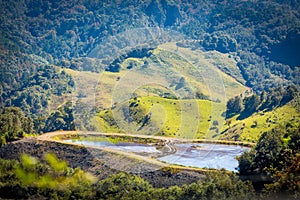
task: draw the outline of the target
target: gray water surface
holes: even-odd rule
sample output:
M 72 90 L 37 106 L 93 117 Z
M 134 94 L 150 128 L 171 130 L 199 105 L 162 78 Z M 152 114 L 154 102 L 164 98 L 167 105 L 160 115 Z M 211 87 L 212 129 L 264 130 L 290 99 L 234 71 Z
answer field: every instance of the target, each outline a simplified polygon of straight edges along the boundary
M 174 164 L 178 164 L 183 166 L 187 166 L 203 168 L 210 168 L 221 169 L 223 168 L 230 171 L 237 171 L 236 169 L 238 166 L 238 162 L 235 158 L 251 148 L 233 145 L 214 144 L 208 143 L 184 143 L 182 144 L 174 144 L 177 149 L 177 153 L 158 158 L 158 160 L 163 161 L 167 163 Z M 138 153 L 152 153 L 159 152 L 155 147 L 147 144 L 132 143 L 126 142 L 122 142 L 115 144 L 111 143 L 107 141 L 100 141 L 78 140 L 64 140 L 65 142 L 69 142 L 88 146 L 103 147 L 129 152 Z
M 221 169 L 223 168 L 230 171 L 237 171 L 236 169 L 238 166 L 238 162 L 235 157 L 240 155 L 247 150 L 251 149 L 247 147 L 238 146 L 234 145 L 213 144 L 203 143 L 187 143 L 185 144 L 175 144 L 178 151 L 174 154 L 159 158 L 158 160 L 173 164 L 177 164 L 185 166 L 189 166 L 203 168 L 210 168 Z

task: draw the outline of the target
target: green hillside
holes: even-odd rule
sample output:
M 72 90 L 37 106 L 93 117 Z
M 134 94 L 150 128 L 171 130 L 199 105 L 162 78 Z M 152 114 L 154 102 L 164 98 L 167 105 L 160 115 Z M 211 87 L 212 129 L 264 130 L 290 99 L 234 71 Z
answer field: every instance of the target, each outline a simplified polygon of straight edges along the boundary
M 260 111 L 247 118 L 240 120 L 237 119 L 238 116 L 225 120 L 224 116 L 225 108 L 224 104 L 213 102 L 206 100 L 178 100 L 147 96 L 132 99 L 128 102 L 118 105 L 113 109 L 104 110 L 98 113 L 92 122 L 99 130 L 106 132 L 126 132 L 140 134 L 151 134 L 193 139 L 203 138 L 240 141 L 252 142 L 256 142 L 263 133 L 271 130 L 279 126 L 285 127 L 288 123 L 292 126 L 296 126 L 300 124 L 299 103 L 299 99 L 277 108 L 271 111 Z M 127 115 L 123 111 L 127 109 L 128 111 Z
M 247 118 L 240 120 L 237 119 L 238 116 L 228 119 L 225 126 L 222 134 L 221 139 L 232 140 L 239 140 L 244 141 L 257 142 L 262 133 L 269 131 L 279 126 L 285 127 L 289 124 L 288 126 L 293 126 L 297 127 L 300 123 L 300 99 L 298 98 L 281 107 L 276 108 L 270 111 L 260 111 Z
M 149 55 L 140 58 L 130 57 L 120 60 L 114 72 L 108 71 L 104 71 L 100 73 L 79 71 L 68 69 L 65 70 L 74 77 L 76 84 L 76 91 L 73 95 L 86 102 L 92 102 L 97 106 L 107 108 L 111 107 L 113 103 L 113 92 L 121 87 L 130 88 L 134 83 L 137 88 L 130 92 L 142 96 L 151 95 L 163 97 L 181 98 L 185 99 L 204 98 L 225 102 L 228 99 L 250 89 L 242 84 L 245 82 L 235 61 L 226 54 L 219 53 L 214 51 L 205 52 L 200 50 L 194 51 L 189 48 L 178 47 L 175 43 L 166 43 L 153 50 L 149 50 Z
M 144 97 L 138 97 L 122 103 L 112 109 L 100 111 L 92 121 L 99 123 L 98 127 L 105 132 L 122 132 L 140 134 L 169 136 L 174 137 L 194 139 L 199 138 L 208 138 L 217 137 L 218 133 L 225 121 L 221 115 L 225 110 L 224 104 L 214 102 L 207 100 L 177 100 L 151 96 Z
M 129 57 L 119 60 L 118 63 L 109 68 L 115 72 L 108 71 L 104 71 L 100 73 L 78 71 L 69 69 L 65 70 L 75 79 L 76 87 L 72 97 L 87 104 L 91 107 L 95 106 L 100 109 L 97 116 L 90 120 L 93 127 L 100 131 L 109 132 L 136 132 L 140 134 L 154 134 L 170 136 L 194 138 L 216 137 L 223 126 L 224 119 L 221 115 L 225 110 L 225 102 L 230 98 L 246 91 L 251 90 L 242 84 L 243 80 L 235 61 L 227 55 L 213 51 L 205 52 L 200 50 L 194 51 L 189 48 L 179 47 L 174 43 L 167 43 L 147 52 L 148 56 L 136 57 Z M 132 117 L 136 123 L 124 124 L 124 120 L 129 117 L 119 110 L 129 108 L 132 102 L 133 97 L 138 97 L 139 103 L 135 102 L 135 106 L 130 108 L 134 114 Z M 145 117 L 149 116 L 149 113 L 152 113 L 147 126 L 142 124 Z M 233 76 L 228 75 L 228 71 L 232 72 Z M 119 120 L 118 116 L 123 116 Z M 212 125 L 213 122 L 218 125 Z

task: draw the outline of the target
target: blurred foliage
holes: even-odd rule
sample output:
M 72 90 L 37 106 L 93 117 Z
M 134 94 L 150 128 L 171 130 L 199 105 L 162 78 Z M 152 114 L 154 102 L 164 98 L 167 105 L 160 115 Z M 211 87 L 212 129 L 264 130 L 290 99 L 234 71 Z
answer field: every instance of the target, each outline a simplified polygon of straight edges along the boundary
M 78 168 L 74 169 L 67 166 L 66 162 L 58 160 L 54 154 L 45 154 L 45 161 L 40 161 L 37 159 L 25 154 L 21 156 L 20 161 L 0 159 L 0 197 L 5 198 L 40 199 L 44 197 L 55 199 L 91 199 L 95 193 L 91 188 L 92 184 L 96 183 L 96 178 L 92 175 Z
M 34 198 L 39 199 L 43 198 L 60 199 L 154 199 L 250 199 L 254 197 L 254 192 L 250 183 L 239 180 L 237 176 L 233 174 L 229 174 L 225 171 L 215 172 L 206 175 L 204 179 L 190 185 L 176 186 L 168 188 L 153 188 L 148 182 L 137 176 L 121 172 L 99 181 L 92 175 L 79 169 L 79 168 L 74 169 L 67 166 L 66 162 L 58 160 L 54 154 L 45 154 L 45 160 L 41 161 L 28 155 L 24 154 L 19 161 L 13 160 L 6 160 L 0 159 L 0 198 L 15 198 L 30 199 Z

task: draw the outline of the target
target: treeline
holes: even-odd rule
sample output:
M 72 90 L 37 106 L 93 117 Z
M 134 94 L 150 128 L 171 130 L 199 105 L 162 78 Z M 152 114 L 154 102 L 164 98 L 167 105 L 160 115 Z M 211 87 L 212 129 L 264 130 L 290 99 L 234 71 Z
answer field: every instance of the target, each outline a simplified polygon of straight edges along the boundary
M 94 176 L 77 168 L 75 169 L 68 167 L 66 162 L 58 160 L 53 154 L 46 154 L 43 160 L 39 160 L 33 157 L 26 155 L 22 155 L 20 161 L 12 160 L 6 160 L 0 159 L 0 198 L 16 199 L 20 198 L 25 199 L 39 199 L 43 198 L 58 199 L 134 199 L 142 200 L 147 199 L 201 199 L 254 199 L 254 194 L 253 189 L 250 183 L 239 180 L 237 176 L 233 174 L 229 174 L 224 171 L 216 172 L 207 175 L 204 179 L 190 185 L 176 186 L 165 188 L 153 188 L 150 183 L 137 176 L 131 175 L 123 172 L 111 176 L 103 180 L 99 180 Z
M 0 110 L 0 147 L 10 141 L 13 141 L 24 137 L 25 134 L 32 134 L 48 132 L 59 130 L 75 130 L 75 121 L 73 113 L 73 107 L 70 101 L 65 104 L 65 105 L 59 108 L 51 114 L 34 118 L 26 117 L 24 113 L 20 108 L 16 107 L 7 107 Z
M 48 65 L 43 65 L 37 68 L 31 73 L 26 70 L 21 73 L 16 72 L 15 77 L 17 78 L 10 82 L 4 81 L 0 84 L 0 100 L 1 146 L 7 142 L 21 137 L 26 133 L 40 133 L 58 130 L 74 130 L 75 128 L 71 103 L 64 103 L 60 108 L 55 111 L 51 110 L 48 102 L 53 101 L 53 96 L 61 96 L 70 94 L 74 91 L 75 83 L 72 76 L 54 66 Z M 0 78 L 4 78 L 1 75 Z
M 110 63 L 106 69 L 106 71 L 115 72 L 119 72 L 121 68 L 121 63 L 126 59 L 131 57 L 138 58 L 149 57 L 152 53 L 153 48 L 145 48 L 141 47 L 136 49 L 135 49 L 129 52 L 125 53 L 118 58 L 116 59 L 111 63 Z M 127 66 L 127 69 L 129 69 L 133 68 L 134 63 L 129 66 Z
M 201 7 L 196 1 L 190 1 L 190 5 L 185 8 L 192 20 L 188 23 L 184 24 L 182 28 L 186 34 L 199 41 L 192 44 L 195 48 L 203 48 L 207 50 L 216 50 L 222 52 L 235 52 L 237 63 L 248 85 L 256 91 L 261 91 L 270 88 L 274 88 L 279 86 L 283 83 L 286 85 L 293 83 L 299 86 L 299 68 L 300 62 L 298 57 L 295 52 L 299 52 L 299 17 L 292 13 L 294 10 L 299 13 L 299 2 L 293 1 L 253 1 L 242 1 L 234 0 L 232 1 L 220 1 L 216 2 L 212 1 L 201 2 Z
M 66 102 L 55 110 L 40 116 L 33 116 L 27 115 L 18 107 L 7 107 L 0 109 L 0 147 L 8 142 L 23 138 L 27 134 L 39 134 L 56 131 L 63 130 L 88 130 L 92 131 L 97 130 L 91 122 L 91 118 L 96 114 L 96 108 L 90 109 L 86 104 L 79 101 L 75 103 L 69 101 Z
M 291 85 L 285 88 L 280 87 L 273 89 L 268 92 L 262 92 L 259 94 L 253 94 L 249 96 L 245 96 L 243 99 L 241 95 L 233 98 L 229 99 L 226 105 L 226 118 L 230 118 L 238 114 L 239 114 L 238 119 L 242 119 L 246 118 L 250 116 L 254 113 L 260 111 L 269 111 L 273 109 L 284 105 L 293 99 L 298 96 L 298 90 L 295 85 Z
M 33 119 L 34 125 L 34 132 L 37 133 L 43 133 L 55 131 L 60 130 L 75 130 L 75 122 L 73 110 L 73 106 L 71 102 L 67 102 L 67 103 L 60 107 L 55 111 L 48 115 L 38 117 Z

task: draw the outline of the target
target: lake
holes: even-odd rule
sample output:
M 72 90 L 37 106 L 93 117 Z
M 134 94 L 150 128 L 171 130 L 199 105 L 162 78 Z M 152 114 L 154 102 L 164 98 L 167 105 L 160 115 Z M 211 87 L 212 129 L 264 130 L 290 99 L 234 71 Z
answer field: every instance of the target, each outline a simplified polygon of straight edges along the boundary
M 238 162 L 235 157 L 240 155 L 247 150 L 251 150 L 249 147 L 245 147 L 234 145 L 229 145 L 209 143 L 180 143 L 178 144 L 174 144 L 177 150 L 177 152 L 173 154 L 157 158 L 159 160 L 167 163 L 193 167 L 222 169 L 223 168 L 230 171 L 237 171 L 236 169 L 238 166 Z M 135 143 L 125 142 L 120 142 L 115 144 L 107 141 L 100 141 L 78 140 L 64 140 L 65 142 L 69 142 L 89 146 L 100 147 L 104 147 L 123 151 L 137 153 L 154 153 L 161 152 L 154 147 L 154 146 L 146 144 Z
M 230 171 L 238 171 L 234 168 L 238 167 L 238 162 L 235 157 L 240 155 L 247 150 L 251 150 L 249 147 L 245 147 L 234 145 L 215 144 L 207 143 L 185 143 L 183 144 L 175 144 L 177 151 L 175 154 L 170 155 L 159 158 L 158 160 L 173 164 L 177 164 L 185 166 L 189 166 L 203 168 L 210 168 L 221 169 L 223 168 Z

